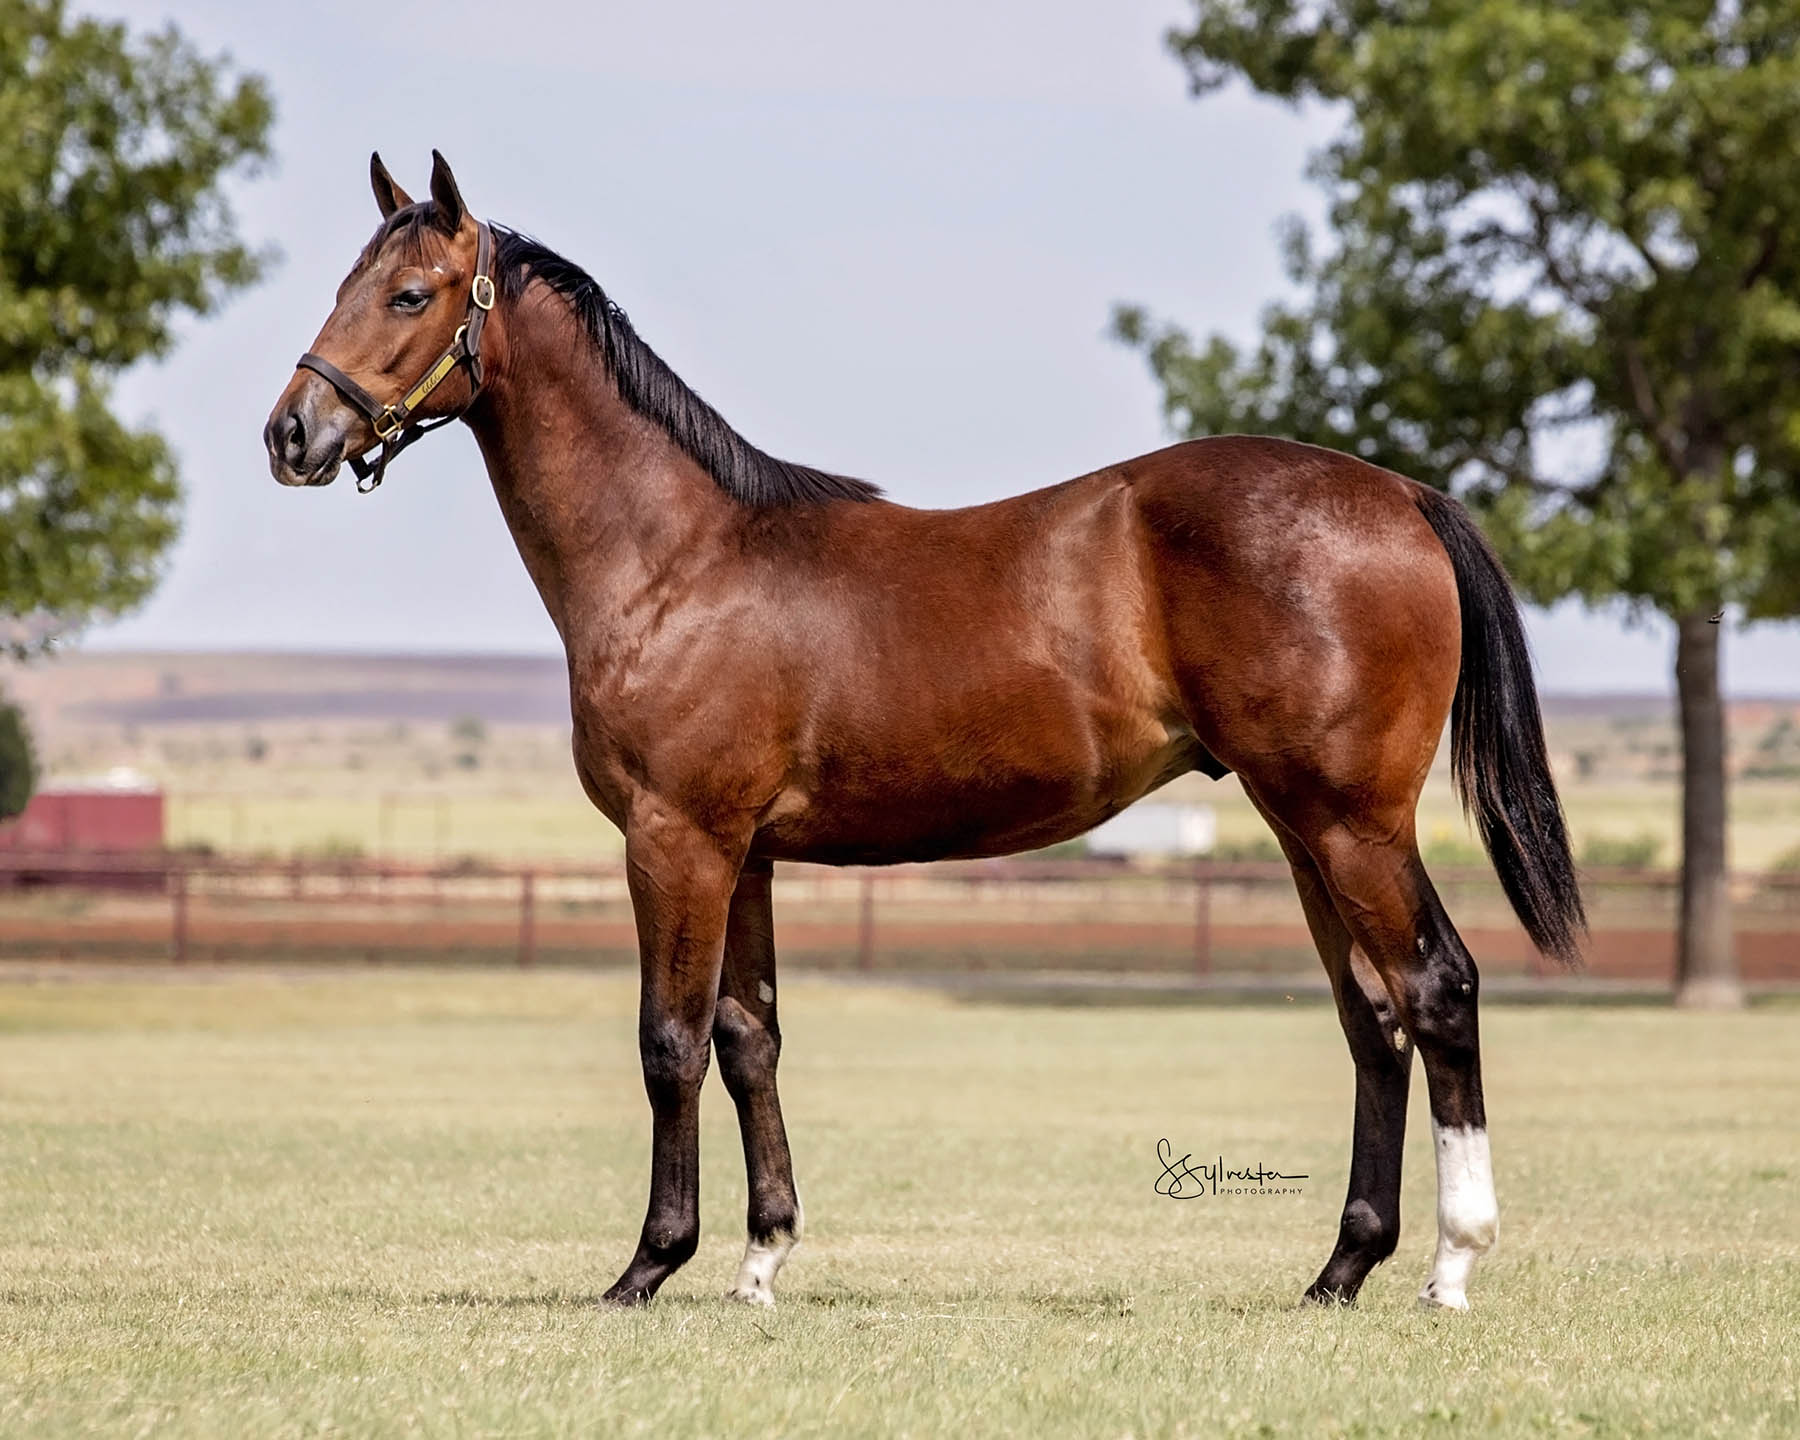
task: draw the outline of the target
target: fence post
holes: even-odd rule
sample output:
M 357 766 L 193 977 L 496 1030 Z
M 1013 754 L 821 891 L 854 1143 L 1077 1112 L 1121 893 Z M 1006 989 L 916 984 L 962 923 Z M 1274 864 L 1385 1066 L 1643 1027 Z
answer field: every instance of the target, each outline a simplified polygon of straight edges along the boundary
M 171 873 L 172 885 L 172 963 L 183 964 L 188 960 L 188 872 L 186 864 L 178 864 Z
M 864 872 L 860 881 L 859 928 L 857 962 L 859 970 L 866 972 L 874 969 L 875 933 L 875 884 L 873 875 Z
M 535 964 L 535 872 L 528 869 L 522 872 L 520 901 L 519 964 L 521 968 L 529 968 Z
M 1212 966 L 1211 945 L 1211 910 L 1212 866 L 1210 860 L 1204 857 L 1196 860 L 1194 874 L 1196 893 L 1195 914 L 1194 949 L 1193 961 L 1195 978 L 1204 978 L 1210 974 Z

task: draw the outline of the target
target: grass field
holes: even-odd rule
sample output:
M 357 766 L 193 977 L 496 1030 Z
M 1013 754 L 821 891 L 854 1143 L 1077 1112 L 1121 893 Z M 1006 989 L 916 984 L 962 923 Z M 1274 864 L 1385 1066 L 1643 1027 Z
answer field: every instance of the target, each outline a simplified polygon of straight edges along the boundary
M 308 786 L 306 790 L 171 791 L 167 809 L 170 843 L 207 846 L 222 852 L 390 854 L 420 859 L 475 855 L 498 860 L 547 859 L 610 860 L 622 853 L 622 836 L 582 795 L 563 754 L 556 752 L 556 766 L 510 790 L 483 790 L 472 780 L 409 790 L 384 790 L 381 776 L 323 772 L 282 775 L 283 783 Z M 1596 841 L 1647 841 L 1655 845 L 1653 864 L 1670 865 L 1679 854 L 1679 792 L 1674 782 L 1592 783 L 1564 779 L 1561 788 L 1578 856 Z M 1800 780 L 1739 781 L 1733 788 L 1730 839 L 1733 866 L 1757 873 L 1800 854 Z M 1183 777 L 1157 798 L 1214 807 L 1220 843 L 1233 851 L 1260 844 L 1275 854 L 1268 828 L 1234 779 L 1217 785 L 1200 777 Z M 1447 775 L 1434 774 L 1421 798 L 1417 826 L 1422 847 L 1450 846 L 1462 863 L 1479 863 L 1479 845 L 1466 824 Z M 208 778 L 211 785 L 237 777 L 228 769 Z
M 1427 1316 L 1412 1306 L 1431 1251 L 1429 1144 L 1416 1106 L 1402 1247 L 1352 1312 L 1295 1306 L 1332 1239 L 1348 1153 L 1349 1065 L 1327 1008 L 1058 1010 L 959 1006 L 929 994 L 794 983 L 785 991 L 785 1095 L 810 1227 L 771 1314 L 719 1302 L 739 1251 L 744 1184 L 728 1101 L 709 1080 L 702 1252 L 647 1313 L 602 1313 L 593 1303 L 631 1249 L 647 1179 L 648 1120 L 632 1048 L 634 987 L 621 976 L 377 973 L 340 978 L 238 975 L 152 983 L 86 979 L 0 984 L 0 1433 L 8 1435 L 1138 1435 L 1793 1435 L 1800 1415 L 1800 1010 L 1773 1006 L 1726 1018 L 1644 1009 L 1489 1009 L 1484 1029 L 1504 1232 L 1463 1316 Z M 1300 1196 L 1166 1200 L 1153 1193 L 1159 1137 L 1185 1150 L 1309 1174 Z

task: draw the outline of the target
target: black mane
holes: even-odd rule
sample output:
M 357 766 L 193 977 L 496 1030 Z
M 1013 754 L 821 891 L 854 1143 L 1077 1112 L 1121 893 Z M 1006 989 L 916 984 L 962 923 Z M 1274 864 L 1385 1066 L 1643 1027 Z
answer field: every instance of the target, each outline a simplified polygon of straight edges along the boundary
M 636 333 L 623 310 L 606 296 L 599 284 L 580 267 L 526 235 L 495 225 L 495 279 L 504 297 L 516 300 L 531 280 L 541 281 L 565 299 L 603 359 L 623 399 L 636 411 L 655 423 L 728 494 L 748 506 L 773 506 L 830 500 L 869 501 L 881 493 L 875 485 L 774 458 L 750 443 L 675 374 Z

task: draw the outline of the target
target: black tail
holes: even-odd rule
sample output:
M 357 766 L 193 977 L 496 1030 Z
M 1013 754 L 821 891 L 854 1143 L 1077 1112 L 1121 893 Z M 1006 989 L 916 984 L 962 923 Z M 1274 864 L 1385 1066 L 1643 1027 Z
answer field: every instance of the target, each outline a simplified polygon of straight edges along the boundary
M 1587 921 L 1575 874 L 1562 808 L 1550 770 L 1529 651 L 1511 584 L 1489 544 L 1465 508 L 1451 496 L 1421 488 L 1417 504 L 1450 557 L 1459 590 L 1462 627 L 1461 669 L 1451 716 L 1452 770 L 1466 811 L 1472 815 L 1511 904 L 1537 949 L 1570 966 L 1578 964 Z

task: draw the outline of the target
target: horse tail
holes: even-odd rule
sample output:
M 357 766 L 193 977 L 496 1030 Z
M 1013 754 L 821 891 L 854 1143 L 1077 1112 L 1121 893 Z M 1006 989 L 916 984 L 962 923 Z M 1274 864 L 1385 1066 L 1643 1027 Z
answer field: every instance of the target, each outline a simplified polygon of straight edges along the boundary
M 1461 668 L 1451 714 L 1451 769 L 1466 813 L 1472 816 L 1510 903 L 1537 949 L 1571 967 L 1580 963 L 1580 945 L 1587 928 L 1563 811 L 1550 769 L 1529 649 L 1512 586 L 1492 548 L 1464 506 L 1446 494 L 1420 486 L 1416 503 L 1450 558 L 1459 591 L 1462 632 Z

